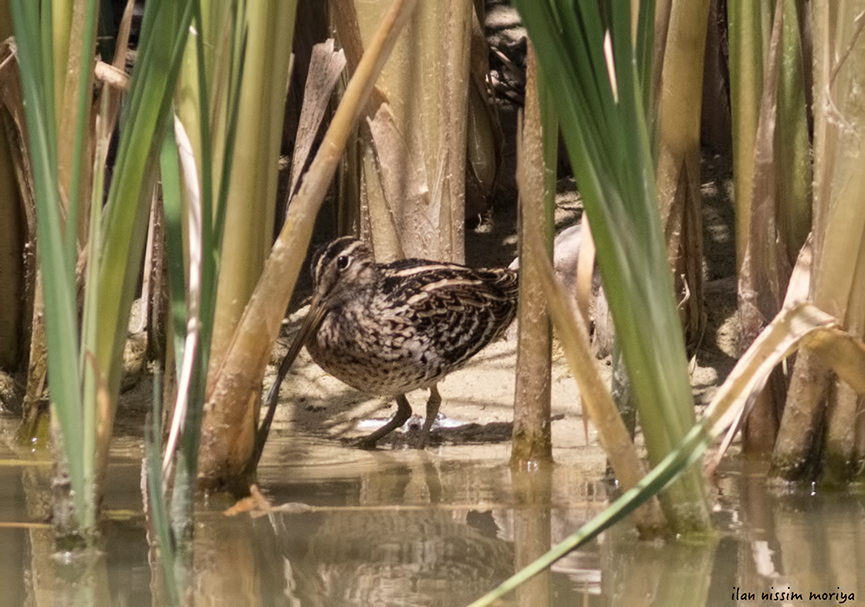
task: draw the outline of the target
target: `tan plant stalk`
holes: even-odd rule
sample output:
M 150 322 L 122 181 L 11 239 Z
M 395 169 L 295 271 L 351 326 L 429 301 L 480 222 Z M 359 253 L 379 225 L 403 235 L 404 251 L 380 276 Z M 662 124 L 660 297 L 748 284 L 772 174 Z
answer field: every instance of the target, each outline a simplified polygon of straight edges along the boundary
M 814 304 L 841 320 L 848 331 L 861 338 L 865 329 L 865 208 L 862 197 L 865 186 L 865 174 L 857 160 L 865 151 L 865 116 L 861 102 L 865 61 L 865 39 L 862 35 L 865 19 L 853 5 L 819 1 L 814 3 L 814 106 L 815 110 L 814 173 L 814 261 L 811 283 L 811 299 Z M 845 482 L 862 469 L 865 453 L 862 449 L 861 399 L 846 386 L 827 375 L 821 363 L 813 357 L 804 357 L 794 365 L 793 386 L 813 383 L 814 389 L 790 392 L 773 457 L 774 474 L 787 479 L 807 479 L 818 466 L 826 481 Z M 816 451 L 821 425 L 824 429 L 822 454 Z
M 205 422 L 202 432 L 199 465 L 206 486 L 217 487 L 236 484 L 243 479 L 253 452 L 257 406 L 264 372 L 311 238 L 314 221 L 335 172 L 345 146 L 356 121 L 363 111 L 377 76 L 414 6 L 414 0 L 396 0 L 384 17 L 360 60 L 316 156 L 297 194 L 290 204 L 286 220 L 243 315 L 205 403 Z M 233 428 L 232 435 L 225 435 L 224 428 Z M 227 406 L 241 401 L 245 407 Z
M 210 359 L 211 371 L 219 366 L 233 338 L 234 331 L 258 279 L 271 245 L 283 120 L 295 13 L 294 1 L 273 0 L 248 3 L 245 17 L 247 28 L 246 66 L 239 100 L 240 106 L 226 211 L 226 225 L 231 227 L 224 231 Z M 214 155 L 214 167 L 220 167 L 224 153 L 223 141 Z
M 751 201 L 754 171 L 753 154 L 755 145 L 763 77 L 762 12 L 766 10 L 764 4 L 747 0 L 728 0 L 728 21 L 730 52 L 730 77 L 732 121 L 734 192 L 734 201 L 736 213 L 737 268 L 745 257 L 745 246 L 751 223 Z
M 359 128 L 361 144 L 359 187 L 362 208 L 360 232 L 371 236 L 378 261 L 387 261 L 402 257 L 420 257 L 460 262 L 464 260 L 464 214 L 466 155 L 466 138 L 470 76 L 470 34 L 472 3 L 468 0 L 449 0 L 441 2 L 422 3 L 410 21 L 407 33 L 394 48 L 395 58 L 386 68 L 377 84 L 387 102 L 370 109 L 370 120 Z M 333 3 L 335 20 L 350 65 L 355 61 L 358 45 L 362 47 L 374 30 L 389 2 L 380 0 L 376 2 L 355 2 L 357 32 L 347 8 L 340 2 Z
M 556 279 L 550 260 L 544 257 L 533 257 L 528 260 L 531 264 L 526 271 L 536 274 L 543 291 L 558 338 L 561 342 L 571 370 L 579 385 L 583 412 L 598 430 L 599 440 L 606 453 L 617 479 L 625 489 L 634 487 L 645 474 L 643 465 L 609 391 L 597 368 L 595 357 L 590 351 L 588 330 L 581 316 L 569 302 L 569 297 Z M 664 526 L 664 517 L 657 501 L 653 500 L 635 512 L 635 524 L 644 537 L 656 536 Z M 534 239 L 541 235 L 531 232 L 525 238 Z
M 552 463 L 551 413 L 551 326 L 539 278 L 535 272 L 520 271 L 519 318 L 513 436 L 511 464 L 514 469 L 525 470 Z M 546 209 L 553 209 L 555 192 L 554 169 L 546 164 L 548 160 L 555 163 L 558 135 L 550 103 L 542 111 L 541 106 L 549 92 L 541 89 L 542 85 L 534 50 L 529 46 L 526 89 L 526 104 L 517 159 L 520 191 L 521 233 L 532 232 L 532 238 L 521 238 L 520 258 L 523 269 L 529 266 L 534 256 L 552 257 L 552 218 Z
M 700 339 L 704 327 L 703 291 L 700 153 L 700 124 L 704 57 L 709 1 L 678 0 L 673 2 L 666 39 L 660 96 L 658 100 L 659 128 L 657 171 L 657 186 L 661 219 L 664 226 L 668 253 L 673 270 L 687 340 L 694 342 Z

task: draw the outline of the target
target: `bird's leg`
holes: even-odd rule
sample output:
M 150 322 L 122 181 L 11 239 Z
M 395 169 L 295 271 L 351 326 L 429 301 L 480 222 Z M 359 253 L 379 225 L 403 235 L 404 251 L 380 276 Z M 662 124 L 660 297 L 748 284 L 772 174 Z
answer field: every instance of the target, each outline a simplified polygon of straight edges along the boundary
M 379 440 L 397 428 L 403 425 L 412 415 L 412 410 L 410 405 L 404 394 L 397 396 L 396 400 L 398 407 L 397 411 L 393 418 L 380 428 L 365 438 L 357 442 L 355 446 L 365 449 L 374 449 L 378 440 Z
M 436 419 L 441 401 L 441 397 L 437 389 L 437 384 L 433 384 L 430 389 L 430 394 L 426 408 L 426 416 L 421 433 L 415 448 L 423 449 L 427 444 L 431 428 Z

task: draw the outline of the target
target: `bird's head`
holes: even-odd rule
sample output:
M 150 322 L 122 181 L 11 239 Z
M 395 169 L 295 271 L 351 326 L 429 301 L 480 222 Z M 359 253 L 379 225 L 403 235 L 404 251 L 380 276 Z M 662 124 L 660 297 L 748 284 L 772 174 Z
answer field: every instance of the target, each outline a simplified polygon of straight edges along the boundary
M 314 297 L 323 308 L 327 309 L 346 304 L 352 299 L 360 297 L 376 283 L 378 272 L 372 252 L 365 242 L 353 237 L 341 237 L 325 245 L 315 253 L 311 266 L 314 285 Z

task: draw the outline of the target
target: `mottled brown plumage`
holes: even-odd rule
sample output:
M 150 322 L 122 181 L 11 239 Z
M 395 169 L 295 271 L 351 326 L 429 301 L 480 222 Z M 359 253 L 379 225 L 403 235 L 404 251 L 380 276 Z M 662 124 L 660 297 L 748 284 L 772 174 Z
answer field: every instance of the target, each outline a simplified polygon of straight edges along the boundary
M 351 386 L 368 394 L 397 397 L 397 414 L 387 424 L 359 443 L 363 447 L 371 448 L 381 438 L 404 423 L 412 413 L 404 393 L 421 388 L 429 388 L 431 392 L 419 446 L 424 446 L 441 401 L 435 384 L 449 373 L 459 368 L 489 343 L 503 334 L 515 317 L 517 306 L 517 272 L 506 269 L 472 269 L 461 265 L 412 259 L 377 265 L 368 246 L 357 238 L 345 237 L 333 241 L 317 252 L 312 263 L 314 293 L 310 311 L 296 339 L 305 344 L 314 361 L 326 371 Z M 281 366 L 277 382 L 281 381 L 284 372 Z

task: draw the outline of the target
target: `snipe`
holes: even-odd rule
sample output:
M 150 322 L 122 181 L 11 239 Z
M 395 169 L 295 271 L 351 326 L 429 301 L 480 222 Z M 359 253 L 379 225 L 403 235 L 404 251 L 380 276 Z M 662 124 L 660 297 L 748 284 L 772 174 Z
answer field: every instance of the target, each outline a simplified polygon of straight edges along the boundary
M 435 384 L 445 376 L 465 364 L 470 358 L 503 333 L 514 319 L 517 307 L 517 272 L 509 269 L 472 269 L 461 265 L 416 259 L 402 260 L 386 264 L 375 264 L 371 250 L 364 242 L 349 236 L 331 241 L 316 253 L 311 264 L 314 288 L 310 309 L 293 344 L 281 365 L 275 382 L 268 397 L 269 409 L 265 424 L 269 425 L 281 381 L 302 346 L 306 346 L 313 360 L 324 370 L 351 386 L 368 394 L 395 397 L 398 407 L 396 414 L 382 427 L 358 443 L 362 448 L 374 448 L 377 441 L 406 422 L 412 412 L 405 393 L 422 388 L 430 388 L 425 420 L 417 447 L 424 447 L 441 401 Z

